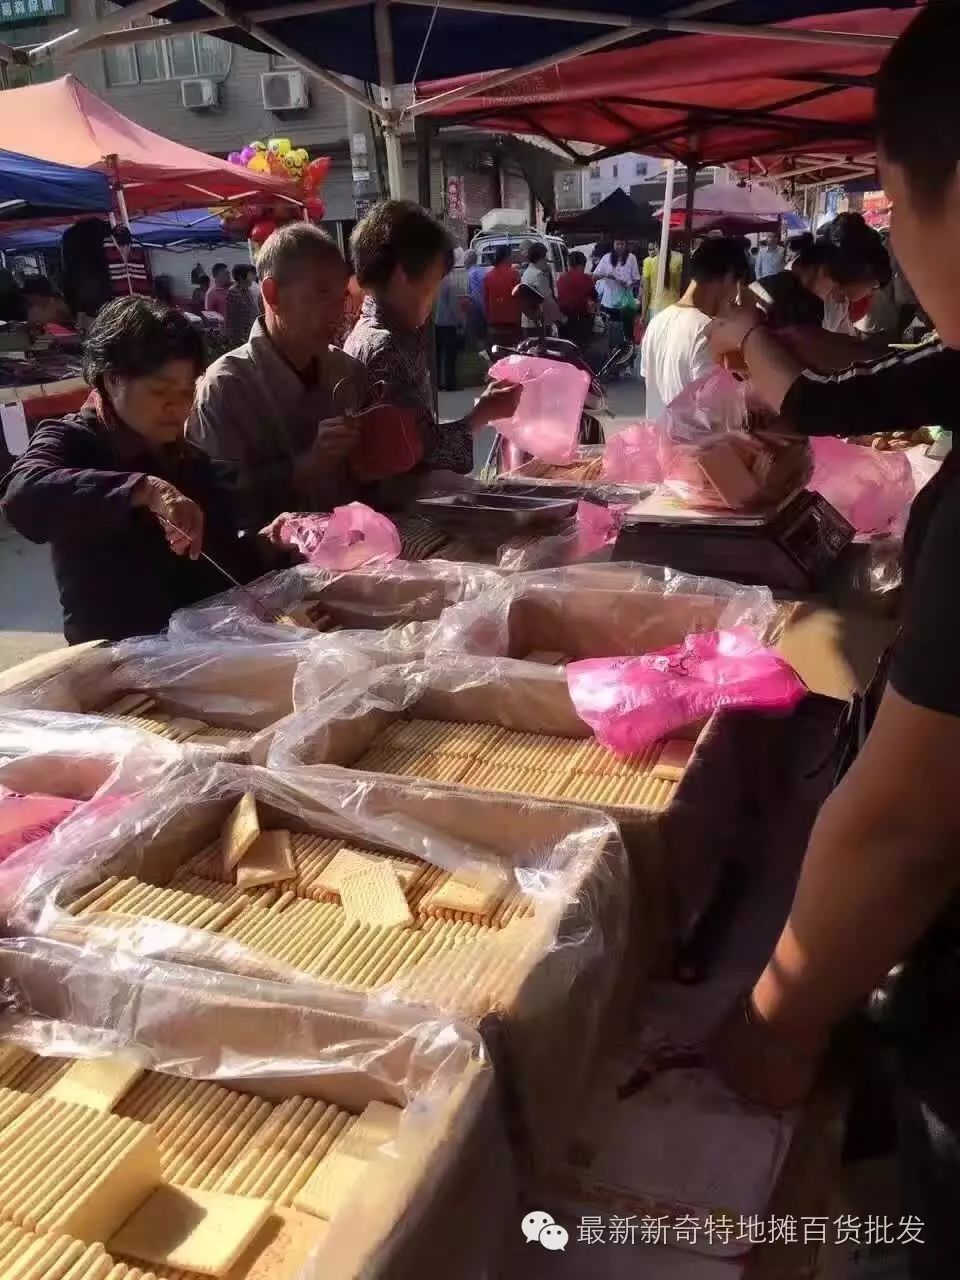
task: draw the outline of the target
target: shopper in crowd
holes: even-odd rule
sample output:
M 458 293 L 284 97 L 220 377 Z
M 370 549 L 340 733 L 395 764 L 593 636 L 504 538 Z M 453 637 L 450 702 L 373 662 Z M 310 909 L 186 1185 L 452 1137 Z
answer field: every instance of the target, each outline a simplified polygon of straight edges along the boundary
M 569 269 L 559 277 L 557 285 L 557 301 L 565 319 L 561 327 L 561 335 L 585 350 L 593 341 L 594 325 L 598 304 L 594 278 L 586 273 L 586 257 L 582 252 L 574 250 L 569 254 Z
M 521 276 L 521 289 L 522 327 L 528 334 L 542 330 L 549 335 L 554 334 L 558 323 L 562 318 L 555 296 L 553 278 L 550 270 L 547 247 L 542 241 L 530 241 L 527 251 L 527 264 Z
M 207 291 L 204 303 L 204 310 L 218 315 L 225 320 L 226 316 L 227 294 L 231 284 L 231 277 L 229 267 L 222 262 L 214 264 L 212 271 L 212 282 Z
M 235 348 L 244 344 L 249 337 L 252 327 L 258 316 L 258 306 L 251 287 L 256 278 L 254 268 L 248 264 L 237 264 L 232 269 L 232 283 L 227 293 L 225 320 L 225 337 L 228 348 Z
M 631 333 L 633 316 L 637 308 L 636 299 L 642 280 L 636 257 L 629 249 L 624 239 L 616 238 L 612 250 L 600 260 L 594 272 L 594 278 L 600 306 L 607 318 L 623 328 L 624 338 Z
M 203 339 L 184 314 L 150 298 L 133 297 L 114 301 L 101 309 L 88 334 L 82 368 L 92 391 L 81 412 L 43 423 L 0 484 L 0 507 L 11 524 L 30 541 L 50 544 L 64 619 L 64 634 L 69 644 L 98 639 L 116 640 L 163 630 L 173 612 L 225 588 L 227 581 L 199 556 L 203 549 L 243 582 L 262 571 L 254 540 L 239 540 L 227 497 L 209 460 L 184 440 L 184 426 L 204 363 Z
M 452 269 L 441 280 L 437 295 L 434 317 L 437 359 L 438 389 L 442 391 L 455 391 L 457 387 L 457 360 L 463 343 L 464 321 Z
M 491 351 L 496 346 L 513 347 L 520 341 L 522 315 L 521 304 L 516 292 L 520 282 L 520 274 L 511 262 L 511 247 L 507 244 L 497 247 L 492 268 L 483 279 L 483 302 L 486 321 L 488 346 Z
M 960 1275 L 960 1233 L 955 1225 L 960 1194 L 960 1007 L 957 996 L 960 937 L 957 890 L 960 885 L 960 670 L 955 657 L 960 605 L 956 548 L 960 540 L 960 452 L 955 450 L 913 504 L 904 545 L 902 625 L 888 662 L 853 724 L 870 726 L 862 750 L 822 811 L 810 839 L 790 917 L 769 963 L 715 1046 L 717 1061 L 730 1084 L 755 1102 L 778 1108 L 794 1106 L 806 1095 L 835 1025 L 881 983 L 885 995 L 873 1005 L 898 1056 L 902 1211 L 922 1223 L 922 1243 L 906 1249 L 912 1276 L 932 1280 Z M 960 135 L 944 123 L 960 118 L 960 10 L 953 4 L 932 4 L 920 12 L 889 54 L 877 79 L 876 118 L 882 184 L 892 200 L 892 240 L 897 259 L 948 350 L 910 353 L 837 380 L 804 376 L 762 318 L 744 311 L 716 324 L 715 349 L 742 350 L 756 388 L 788 417 L 806 417 L 814 405 L 848 405 L 868 399 L 879 415 L 870 428 L 913 425 L 913 398 L 936 376 L 942 404 L 960 385 Z M 881 386 L 892 404 L 885 410 Z
M 657 285 L 659 266 L 659 245 L 651 242 L 648 255 L 643 264 L 641 288 L 641 314 L 645 323 L 649 323 L 650 319 L 666 306 L 671 305 L 678 300 L 682 292 L 682 278 L 683 262 L 682 255 L 674 250 L 669 250 L 663 285 L 658 292 Z
M 230 464 L 234 474 L 237 518 L 244 528 L 258 529 L 288 510 L 325 511 L 356 494 L 347 463 L 357 439 L 357 426 L 344 417 L 364 407 L 368 400 L 366 375 L 356 361 L 332 344 L 340 336 L 348 270 L 339 248 L 322 230 L 303 221 L 280 226 L 264 243 L 257 258 L 264 313 L 254 324 L 246 343 L 215 361 L 201 382 L 187 434 L 214 460 Z
M 779 232 L 772 232 L 764 236 L 756 260 L 756 277 L 758 281 L 770 276 L 774 276 L 785 270 L 786 264 L 786 252 L 780 240 Z
M 470 249 L 465 256 L 469 295 L 466 320 L 466 337 L 469 342 L 479 345 L 484 343 L 486 332 L 486 322 L 484 306 L 483 281 L 489 269 L 478 262 L 476 251 Z
M 210 277 L 205 273 L 201 272 L 196 275 L 195 284 L 191 297 L 191 310 L 199 316 L 205 310 L 206 296 L 211 284 Z
M 849 316 L 850 305 L 868 298 L 874 289 L 889 282 L 891 271 L 889 256 L 878 233 L 867 226 L 860 214 L 842 214 L 826 226 L 812 243 L 801 249 L 789 270 L 759 279 L 751 287 L 752 296 L 775 328 L 804 330 L 797 336 L 805 361 L 824 370 L 844 368 L 856 361 L 869 358 L 883 349 L 883 343 L 858 337 Z
M 473 468 L 473 431 L 513 414 L 521 397 L 519 387 L 490 384 L 468 415 L 453 422 L 440 423 L 436 416 L 428 350 L 428 322 L 434 309 L 440 285 L 449 268 L 453 248 L 448 233 L 428 212 L 412 202 L 389 200 L 378 205 L 356 226 L 351 237 L 351 252 L 359 285 L 367 291 L 359 319 L 344 348 L 365 367 L 371 384 L 381 384 L 384 400 L 415 411 L 423 442 L 423 468 L 467 473 Z
M 737 301 L 740 290 L 750 276 L 747 255 L 740 239 L 708 238 L 702 242 L 691 258 L 691 283 L 679 302 L 660 311 L 647 326 L 642 343 L 640 372 L 646 381 L 646 417 L 655 420 L 661 416 L 666 406 L 688 386 L 709 373 L 715 366 L 708 345 L 706 332 L 711 320 Z

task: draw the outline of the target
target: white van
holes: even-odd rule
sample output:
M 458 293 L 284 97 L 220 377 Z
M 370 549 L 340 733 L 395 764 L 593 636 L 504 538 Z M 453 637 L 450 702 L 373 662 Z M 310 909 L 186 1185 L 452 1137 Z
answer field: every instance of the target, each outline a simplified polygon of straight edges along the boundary
M 521 270 L 526 264 L 526 249 L 531 242 L 541 242 L 547 247 L 549 264 L 555 284 L 558 276 L 568 269 L 568 248 L 561 238 L 546 235 L 523 224 L 517 210 L 493 210 L 483 218 L 482 230 L 473 237 L 470 247 L 476 252 L 479 265 L 489 267 L 493 265 L 497 250 L 503 245 L 509 245 L 511 252 L 511 262 Z

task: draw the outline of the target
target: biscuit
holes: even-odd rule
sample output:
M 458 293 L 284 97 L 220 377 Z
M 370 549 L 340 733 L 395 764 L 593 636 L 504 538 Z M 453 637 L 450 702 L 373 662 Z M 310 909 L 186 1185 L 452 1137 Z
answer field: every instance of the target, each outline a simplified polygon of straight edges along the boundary
M 270 1201 L 163 1185 L 156 1189 L 128 1219 L 108 1243 L 112 1252 L 160 1266 L 199 1272 L 206 1275 L 225 1276 L 272 1214 Z
M 261 832 L 258 816 L 255 795 L 251 792 L 246 792 L 227 817 L 221 832 L 221 845 L 225 867 L 228 871 L 234 869 L 254 843 Z
M 242 861 L 236 870 L 237 886 L 241 889 L 261 887 L 293 879 L 296 875 L 290 832 L 282 830 L 263 831 L 245 854 Z
M 694 750 L 694 744 L 689 741 L 674 739 L 666 741 L 653 769 L 654 776 L 658 778 L 678 782 L 682 779 Z
M 396 872 L 390 863 L 379 860 L 374 867 L 349 874 L 341 881 L 340 894 L 345 917 L 349 920 L 375 925 L 384 928 L 413 923 L 413 917 Z

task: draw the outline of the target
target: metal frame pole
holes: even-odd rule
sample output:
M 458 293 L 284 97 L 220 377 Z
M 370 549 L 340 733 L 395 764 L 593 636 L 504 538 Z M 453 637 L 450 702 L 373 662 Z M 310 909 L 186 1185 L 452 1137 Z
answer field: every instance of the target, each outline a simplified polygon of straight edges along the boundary
M 654 291 L 650 299 L 650 307 L 663 292 L 666 280 L 666 274 L 669 262 L 670 246 L 669 240 L 670 234 L 673 197 L 675 181 L 675 161 L 671 159 L 666 161 L 667 168 L 662 216 L 661 238 Z
M 682 282 L 684 289 L 688 285 L 692 252 L 696 189 L 696 180 L 699 168 L 699 156 L 692 149 L 686 160 L 687 174 L 687 187 L 685 205 L 685 218 L 684 222 L 685 238 L 683 253 Z
M 389 0 L 376 0 L 374 12 L 374 28 L 381 101 L 383 108 L 383 135 L 386 154 L 388 183 L 390 196 L 396 200 L 404 197 L 404 188 L 402 146 L 399 134 L 399 113 L 395 110 L 393 97 L 396 79 L 393 41 L 390 17 Z

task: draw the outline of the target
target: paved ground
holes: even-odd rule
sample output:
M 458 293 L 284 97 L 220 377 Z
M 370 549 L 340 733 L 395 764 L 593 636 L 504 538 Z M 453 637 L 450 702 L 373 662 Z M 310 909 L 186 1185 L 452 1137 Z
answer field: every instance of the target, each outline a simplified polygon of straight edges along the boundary
M 47 548 L 35 546 L 23 540 L 0 519 L 0 671 L 34 655 L 62 646 L 63 640 L 60 631 L 60 611 Z M 608 433 L 641 416 L 643 408 L 642 384 L 630 378 L 615 384 L 609 390 L 609 404 L 615 415 L 607 424 Z M 441 395 L 441 416 L 448 420 L 463 416 L 471 406 L 476 395 L 475 389 Z M 474 462 L 479 466 L 485 461 L 492 442 L 492 433 L 484 432 L 477 437 Z

